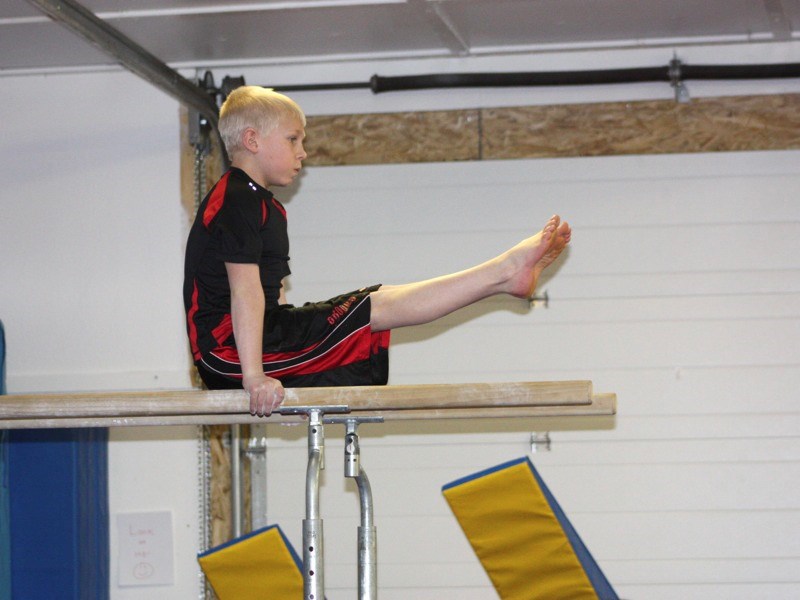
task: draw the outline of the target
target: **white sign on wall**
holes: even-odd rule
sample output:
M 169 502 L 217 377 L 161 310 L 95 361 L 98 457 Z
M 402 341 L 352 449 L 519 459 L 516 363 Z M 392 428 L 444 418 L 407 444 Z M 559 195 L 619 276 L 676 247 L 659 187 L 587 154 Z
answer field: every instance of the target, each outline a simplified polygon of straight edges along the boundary
M 170 585 L 174 583 L 172 516 L 170 511 L 122 514 L 117 515 L 119 558 L 119 586 L 139 586 Z

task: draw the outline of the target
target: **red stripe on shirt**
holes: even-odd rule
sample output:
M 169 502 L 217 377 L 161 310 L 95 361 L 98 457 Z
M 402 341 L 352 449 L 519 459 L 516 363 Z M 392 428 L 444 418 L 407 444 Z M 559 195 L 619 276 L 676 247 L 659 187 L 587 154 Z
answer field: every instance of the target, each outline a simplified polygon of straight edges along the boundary
M 278 209 L 285 219 L 287 218 L 287 215 L 285 207 L 275 198 L 273 196 L 272 200 L 272 204 Z
M 230 175 L 230 171 L 224 174 L 215 187 L 210 196 L 203 215 L 203 223 L 206 228 L 208 228 L 211 222 L 223 206 L 228 179 Z
M 198 300 L 199 290 L 195 281 L 192 295 L 191 306 L 187 314 L 188 327 L 191 350 L 195 361 L 201 359 L 201 353 L 199 347 L 197 329 L 194 318 L 199 308 Z
M 233 331 L 232 318 L 230 314 L 226 314 L 218 325 L 211 332 L 218 344 L 221 344 L 230 337 Z

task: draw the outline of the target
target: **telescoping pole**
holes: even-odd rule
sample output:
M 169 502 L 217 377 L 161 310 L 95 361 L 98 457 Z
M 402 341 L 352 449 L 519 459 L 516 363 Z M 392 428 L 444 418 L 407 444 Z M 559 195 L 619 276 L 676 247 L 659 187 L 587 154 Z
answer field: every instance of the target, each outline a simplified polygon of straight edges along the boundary
M 324 437 L 323 416 L 324 412 L 335 413 L 344 413 L 350 411 L 346 405 L 329 405 L 325 406 L 283 406 L 277 411 L 283 415 L 296 414 L 308 415 L 308 459 L 306 477 L 306 517 L 303 521 L 303 564 L 304 600 L 324 600 L 324 565 L 323 522 L 320 515 L 320 496 L 319 483 L 320 473 L 324 466 Z
M 340 417 L 335 421 L 344 421 L 346 428 L 344 453 L 345 463 L 345 477 L 353 478 L 356 482 L 358 488 L 360 504 L 360 525 L 358 530 L 358 600 L 377 600 L 377 531 L 374 525 L 373 508 L 373 499 L 370 483 L 366 473 L 360 463 L 360 446 L 357 430 L 359 423 L 368 422 L 383 422 L 383 417 Z
M 324 566 L 323 523 L 320 517 L 319 486 L 320 471 L 324 468 L 324 431 L 320 411 L 312 410 L 309 414 L 308 437 L 308 446 L 309 454 L 306 479 L 306 517 L 303 522 L 304 592 L 304 600 L 324 600 Z

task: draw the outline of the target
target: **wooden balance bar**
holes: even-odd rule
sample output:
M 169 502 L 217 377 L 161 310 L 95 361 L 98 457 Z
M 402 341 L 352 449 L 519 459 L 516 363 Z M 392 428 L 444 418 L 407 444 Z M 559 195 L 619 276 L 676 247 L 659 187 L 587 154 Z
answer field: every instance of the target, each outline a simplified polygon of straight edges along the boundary
M 305 388 L 288 388 L 280 411 L 265 419 L 250 415 L 248 395 L 242 390 L 208 391 L 197 390 L 27 394 L 0 396 L 0 429 L 169 425 L 297 423 L 303 417 L 289 412 L 298 407 L 318 407 L 322 410 L 347 407 L 347 414 L 355 416 L 379 416 L 387 420 L 505 417 L 614 415 L 616 411 L 615 394 L 594 395 L 590 381 L 481 383 Z

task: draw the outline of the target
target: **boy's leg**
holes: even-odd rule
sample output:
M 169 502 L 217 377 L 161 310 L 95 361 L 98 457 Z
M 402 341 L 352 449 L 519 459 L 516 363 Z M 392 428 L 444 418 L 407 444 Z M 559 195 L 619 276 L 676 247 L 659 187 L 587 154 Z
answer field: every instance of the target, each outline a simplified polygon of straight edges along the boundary
M 464 271 L 415 283 L 393 286 L 384 286 L 371 294 L 372 311 L 371 324 L 373 332 L 430 322 L 468 305 L 493 295 L 506 293 L 521 298 L 531 298 L 541 272 L 555 260 L 570 240 L 571 230 L 566 222 L 561 222 L 559 216 L 553 216 L 541 231 L 493 259 Z

